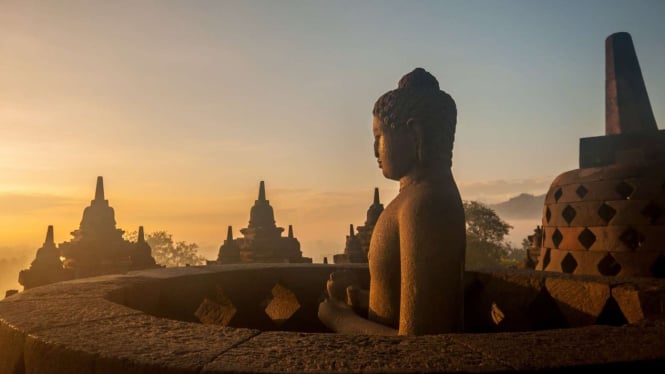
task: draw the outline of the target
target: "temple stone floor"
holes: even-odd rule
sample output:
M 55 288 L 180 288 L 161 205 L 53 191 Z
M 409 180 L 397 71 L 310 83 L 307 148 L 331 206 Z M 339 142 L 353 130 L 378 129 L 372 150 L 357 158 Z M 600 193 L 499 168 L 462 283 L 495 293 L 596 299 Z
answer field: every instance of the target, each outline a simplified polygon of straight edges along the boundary
M 466 309 L 468 332 L 416 337 L 381 337 L 333 334 L 316 320 L 316 307 L 321 299 L 328 274 L 335 269 L 348 268 L 367 278 L 367 265 L 279 264 L 255 264 L 251 265 L 223 265 L 160 269 L 83 279 L 34 288 L 0 301 L 0 373 L 424 373 L 585 372 L 592 369 L 638 370 L 642 372 L 663 372 L 665 365 L 665 279 L 596 277 L 521 270 L 467 272 Z

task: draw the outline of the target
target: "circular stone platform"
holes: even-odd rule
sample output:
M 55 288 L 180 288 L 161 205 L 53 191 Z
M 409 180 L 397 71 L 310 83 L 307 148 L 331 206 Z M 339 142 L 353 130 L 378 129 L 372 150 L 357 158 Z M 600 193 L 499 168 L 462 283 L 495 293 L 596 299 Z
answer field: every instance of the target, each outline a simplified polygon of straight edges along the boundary
M 327 332 L 317 321 L 315 312 L 328 274 L 335 269 L 348 268 L 366 276 L 367 265 L 257 264 L 173 268 L 83 279 L 34 288 L 0 301 L 0 373 L 292 373 L 296 372 L 333 373 L 421 373 L 572 372 L 613 368 L 626 370 L 661 371 L 665 365 L 665 310 L 665 280 L 649 278 L 621 278 L 584 276 L 524 270 L 467 273 L 466 302 L 468 333 L 409 337 L 346 336 Z

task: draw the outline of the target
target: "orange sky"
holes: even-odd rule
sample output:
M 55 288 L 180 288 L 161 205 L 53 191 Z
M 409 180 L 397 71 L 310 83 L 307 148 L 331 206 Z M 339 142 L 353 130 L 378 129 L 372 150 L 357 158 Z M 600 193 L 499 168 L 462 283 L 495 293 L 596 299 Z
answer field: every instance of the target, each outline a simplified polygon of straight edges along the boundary
M 452 167 L 464 199 L 499 202 L 523 192 L 544 194 L 555 175 L 577 167 L 579 138 L 604 134 L 604 40 L 611 32 L 628 31 L 633 35 L 657 122 L 665 122 L 665 22 L 665 1 L 587 1 L 583 2 L 479 1 L 364 2 L 156 1 L 69 1 L 65 2 L 8 1 L 0 3 L 0 259 L 26 250 L 30 258 L 42 243 L 47 225 L 54 225 L 56 241 L 69 240 L 69 232 L 77 228 L 83 211 L 93 197 L 96 176 L 104 176 L 107 198 L 115 209 L 118 227 L 130 231 L 142 224 L 148 232 L 165 228 L 177 239 L 198 243 L 207 257 L 213 257 L 230 224 L 236 234 L 246 226 L 260 180 L 264 180 L 279 226 L 293 225 L 305 255 L 320 259 L 342 250 L 349 223 L 362 224 L 375 187 L 379 187 L 384 204 L 394 196 L 398 185 L 383 178 L 372 155 L 371 106 L 381 94 L 395 87 L 400 77 L 419 65 L 428 69 L 457 102 L 459 115 Z M 530 230 L 528 224 L 516 231 L 516 245 Z

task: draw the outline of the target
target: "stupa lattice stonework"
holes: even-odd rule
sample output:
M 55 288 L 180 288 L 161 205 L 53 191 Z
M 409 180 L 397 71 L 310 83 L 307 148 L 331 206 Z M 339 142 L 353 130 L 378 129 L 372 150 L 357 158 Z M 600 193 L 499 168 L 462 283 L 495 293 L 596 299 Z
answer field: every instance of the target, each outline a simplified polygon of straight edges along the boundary
M 536 269 L 577 274 L 665 277 L 665 131 L 657 128 L 631 36 L 622 31 L 606 38 L 606 135 L 580 139 L 580 168 L 563 173 L 552 182 L 545 201 L 542 222 L 542 246 Z

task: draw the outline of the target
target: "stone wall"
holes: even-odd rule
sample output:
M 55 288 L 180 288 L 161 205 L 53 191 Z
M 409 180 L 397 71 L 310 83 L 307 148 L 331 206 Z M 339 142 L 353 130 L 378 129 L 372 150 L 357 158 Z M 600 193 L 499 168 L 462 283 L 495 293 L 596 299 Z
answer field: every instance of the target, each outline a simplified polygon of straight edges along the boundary
M 316 310 L 329 272 L 341 268 L 352 269 L 367 280 L 367 265 L 256 264 L 174 268 L 152 270 L 78 280 L 38 287 L 0 301 L 0 373 L 128 373 L 337 372 L 479 372 L 562 371 L 617 368 L 627 370 L 642 370 L 665 365 L 665 323 L 662 319 L 665 302 L 665 280 L 641 278 L 596 277 L 532 271 L 492 271 L 467 273 L 467 333 L 411 337 L 347 336 L 326 332 L 316 318 Z

